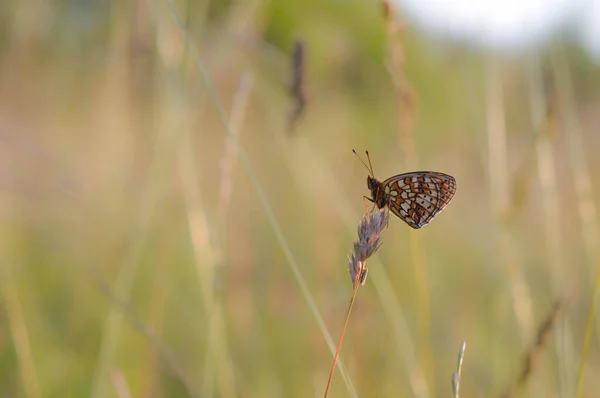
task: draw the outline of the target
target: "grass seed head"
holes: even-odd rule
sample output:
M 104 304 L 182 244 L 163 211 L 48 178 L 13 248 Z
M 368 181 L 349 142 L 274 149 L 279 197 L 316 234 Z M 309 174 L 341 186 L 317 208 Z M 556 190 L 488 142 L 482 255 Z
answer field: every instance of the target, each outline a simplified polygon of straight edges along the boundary
M 389 219 L 389 215 L 387 209 L 383 209 L 367 214 L 362 218 L 358 226 L 358 240 L 354 242 L 353 253 L 348 257 L 349 270 L 353 284 L 358 276 L 361 280 L 361 284 L 365 284 L 367 269 L 365 265 L 367 259 L 371 256 L 378 250 L 382 243 L 381 239 L 383 231 L 387 226 Z

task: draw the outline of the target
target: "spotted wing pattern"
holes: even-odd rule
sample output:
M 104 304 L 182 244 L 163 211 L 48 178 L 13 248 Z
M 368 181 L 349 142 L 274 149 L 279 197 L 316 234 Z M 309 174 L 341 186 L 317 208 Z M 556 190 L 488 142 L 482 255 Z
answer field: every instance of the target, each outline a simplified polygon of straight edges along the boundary
M 391 212 L 395 214 L 413 228 L 418 229 L 429 223 L 451 200 L 456 192 L 457 186 L 456 180 L 452 176 L 436 172 L 423 171 L 406 173 L 391 177 L 381 183 L 379 194 L 385 198 Z

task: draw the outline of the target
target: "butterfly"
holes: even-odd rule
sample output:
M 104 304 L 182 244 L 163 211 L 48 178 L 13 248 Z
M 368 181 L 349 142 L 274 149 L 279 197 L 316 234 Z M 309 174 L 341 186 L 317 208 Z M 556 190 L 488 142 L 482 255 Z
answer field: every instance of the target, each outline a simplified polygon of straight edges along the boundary
M 366 151 L 369 166 L 359 157 L 355 150 L 353 151 L 369 171 L 371 175 L 367 176 L 367 185 L 371 193 L 371 198 L 365 196 L 364 198 L 372 202 L 380 209 L 386 207 L 393 213 L 413 228 L 418 229 L 426 225 L 440 212 L 446 207 L 456 193 L 457 185 L 455 178 L 449 175 L 440 172 L 424 171 L 410 172 L 397 175 L 382 181 L 375 178 L 368 151 Z

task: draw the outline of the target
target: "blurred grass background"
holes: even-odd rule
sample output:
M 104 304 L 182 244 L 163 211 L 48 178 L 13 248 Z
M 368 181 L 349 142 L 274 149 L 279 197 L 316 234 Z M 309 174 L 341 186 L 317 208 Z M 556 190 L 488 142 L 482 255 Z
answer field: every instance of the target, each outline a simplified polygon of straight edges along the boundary
M 378 179 L 417 169 L 436 170 L 456 176 L 459 191 L 446 210 L 419 232 L 392 217 L 378 256 L 369 262 L 369 280 L 359 292 L 341 354 L 346 372 L 336 372 L 330 397 L 448 397 L 460 342 L 467 342 L 461 385 L 461 397 L 498 396 L 516 383 L 536 334 L 557 300 L 565 300 L 549 339 L 537 353 L 537 365 L 517 397 L 597 396 L 599 363 L 598 330 L 587 327 L 598 251 L 597 187 L 600 183 L 598 68 L 566 37 L 537 53 L 498 57 L 461 45 L 433 41 L 407 25 L 388 40 L 388 28 L 377 1 L 134 1 L 130 2 L 10 0 L 0 3 L 0 180 L 1 248 L 0 397 L 86 396 L 321 397 L 332 360 L 331 341 L 337 339 L 352 288 L 346 262 L 363 211 L 367 172 L 350 150 L 370 150 Z M 287 129 L 290 110 L 291 52 L 296 38 L 305 42 L 308 105 L 292 132 Z M 408 107 L 400 106 L 393 82 L 400 75 L 412 92 Z M 388 65 L 394 46 L 405 54 L 402 71 Z M 591 331 L 590 346 L 584 349 L 585 330 Z

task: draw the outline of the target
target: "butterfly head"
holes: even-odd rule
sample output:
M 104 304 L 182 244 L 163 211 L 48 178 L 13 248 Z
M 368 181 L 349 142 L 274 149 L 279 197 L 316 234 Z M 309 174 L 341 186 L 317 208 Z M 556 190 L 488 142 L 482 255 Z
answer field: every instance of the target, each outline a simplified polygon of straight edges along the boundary
M 387 201 L 386 197 L 383 193 L 383 186 L 382 182 L 371 176 L 367 176 L 367 183 L 368 187 L 371 192 L 372 199 L 375 204 L 381 209 L 387 205 Z
M 372 200 L 379 208 L 383 208 L 387 203 L 386 197 L 383 195 L 382 184 L 383 183 L 374 177 L 373 169 L 368 150 L 366 153 L 368 164 L 363 161 L 358 155 L 354 149 L 353 151 L 354 153 L 368 170 L 369 174 L 367 178 L 367 186 L 371 192 Z
M 368 187 L 372 192 L 375 190 L 377 190 L 381 183 L 380 181 L 375 178 L 371 176 L 368 176 L 367 179 L 367 183 Z

